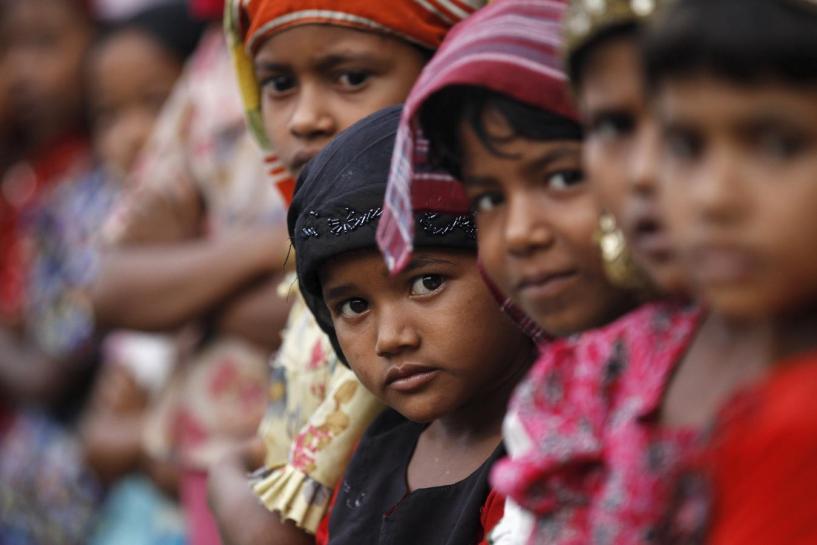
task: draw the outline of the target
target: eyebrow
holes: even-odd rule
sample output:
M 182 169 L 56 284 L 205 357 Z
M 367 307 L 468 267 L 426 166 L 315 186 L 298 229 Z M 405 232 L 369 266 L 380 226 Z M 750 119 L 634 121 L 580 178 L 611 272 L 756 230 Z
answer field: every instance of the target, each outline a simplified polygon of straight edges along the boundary
M 403 272 L 408 273 L 429 265 L 454 265 L 453 261 L 448 260 L 441 258 L 437 258 L 426 256 L 415 256 L 412 260 L 406 267 Z
M 382 59 L 365 52 L 351 52 L 346 52 L 332 53 L 315 60 L 314 65 L 318 71 L 329 71 L 336 68 L 340 65 L 347 63 L 354 62 L 373 64 L 379 64 L 383 62 Z
M 314 69 L 321 72 L 331 71 L 341 65 L 347 63 L 382 64 L 382 59 L 368 53 L 347 51 L 349 52 L 344 52 L 330 53 L 324 56 L 319 57 L 311 62 Z M 293 70 L 290 64 L 272 61 L 266 61 L 262 58 L 255 61 L 254 66 L 256 71 L 279 72 L 283 72 Z
M 357 291 L 356 285 L 350 283 L 346 283 L 326 289 L 324 293 L 324 301 L 331 301 L 348 298 Z

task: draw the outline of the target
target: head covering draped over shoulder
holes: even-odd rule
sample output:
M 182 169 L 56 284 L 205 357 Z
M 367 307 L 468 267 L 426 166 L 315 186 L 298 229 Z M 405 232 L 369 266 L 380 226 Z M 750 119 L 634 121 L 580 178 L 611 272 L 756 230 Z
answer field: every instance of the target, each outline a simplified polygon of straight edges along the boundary
M 378 229 L 378 242 L 390 269 L 400 269 L 408 263 L 411 254 L 414 210 L 442 209 L 465 205 L 462 188 L 449 177 L 444 180 L 437 176 L 430 179 L 419 174 L 427 165 L 427 144 L 418 126 L 417 115 L 426 100 L 438 91 L 453 85 L 474 85 L 504 94 L 519 101 L 572 120 L 576 118 L 561 61 L 562 24 L 565 8 L 565 0 L 499 0 L 458 25 L 451 31 L 435 56 L 425 69 L 406 102 L 397 137 L 382 219 Z
M 262 122 L 260 88 L 253 70 L 252 58 L 264 41 L 277 33 L 302 25 L 317 24 L 336 26 L 390 35 L 429 50 L 436 50 L 451 27 L 486 4 L 487 0 L 228 0 L 224 19 L 225 29 L 235 65 L 250 130 L 264 149 L 269 150 L 270 144 Z
M 376 249 L 375 232 L 380 216 L 401 108 L 391 107 L 366 118 L 340 134 L 306 166 L 301 174 L 288 215 L 289 234 L 297 255 L 297 272 L 302 295 L 321 327 L 329 336 L 340 358 L 345 361 L 336 337 L 329 312 L 323 300 L 319 273 L 322 266 L 332 258 L 355 250 Z M 437 213 L 422 213 L 414 219 L 420 227 L 414 241 L 416 246 L 476 250 L 476 232 L 471 214 L 453 215 Z

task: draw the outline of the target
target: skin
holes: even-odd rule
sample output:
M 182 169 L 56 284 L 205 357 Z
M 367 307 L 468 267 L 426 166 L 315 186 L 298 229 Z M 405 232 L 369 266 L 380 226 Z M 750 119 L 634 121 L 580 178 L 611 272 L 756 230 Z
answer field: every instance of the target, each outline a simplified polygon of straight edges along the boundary
M 600 210 L 581 169 L 581 143 L 577 141 L 539 141 L 514 137 L 512 129 L 502 115 L 491 109 L 484 113 L 485 131 L 496 139 L 499 154 L 487 148 L 467 122 L 461 126 L 461 140 L 463 147 L 463 182 L 477 219 L 480 259 L 489 277 L 547 332 L 560 336 L 602 325 L 625 311 L 631 303 L 628 295 L 610 285 L 604 273 L 598 249 L 593 239 Z
M 634 259 L 664 293 L 681 295 L 687 291 L 685 274 L 678 261 L 666 230 L 659 203 L 660 189 L 658 182 L 659 165 L 657 148 L 659 141 L 656 123 L 648 106 L 635 36 L 611 38 L 590 52 L 582 71 L 582 80 L 578 95 L 578 101 L 586 127 L 586 140 L 584 148 L 584 161 L 588 176 L 604 208 L 612 213 L 625 236 Z
M 694 287 L 715 313 L 730 321 L 771 322 L 776 357 L 815 346 L 811 332 L 815 320 L 811 302 L 817 299 L 817 258 L 813 252 L 817 221 L 812 207 L 817 200 L 817 84 L 796 87 L 773 81 L 743 86 L 702 73 L 665 82 L 656 101 L 665 142 L 665 169 L 663 176 L 667 202 L 666 213 L 681 258 L 688 267 Z
M 633 257 L 665 296 L 689 298 L 689 277 L 672 238 L 673 230 L 668 223 L 671 215 L 680 211 L 674 196 L 669 195 L 661 178 L 666 171 L 666 160 L 661 156 L 662 144 L 660 128 L 647 99 L 635 37 L 621 36 L 597 44 L 590 52 L 583 70 L 578 96 L 587 131 L 584 159 L 590 179 L 605 208 L 612 212 L 624 234 Z M 730 321 L 715 313 L 707 313 L 689 347 L 668 385 L 659 417 L 662 424 L 672 427 L 700 428 L 707 425 L 737 388 L 759 376 L 770 360 L 771 332 L 767 324 Z
M 0 26 L 2 38 L 2 74 L 7 122 L 21 128 L 19 145 L 25 153 L 36 154 L 58 138 L 81 128 L 83 107 L 82 65 L 90 39 L 90 29 L 84 17 L 70 2 L 57 0 L 33 0 L 29 2 L 5 2 Z M 13 402 L 57 406 L 76 384 L 79 374 L 75 370 L 83 367 L 92 355 L 87 346 L 56 359 L 43 352 L 28 337 L 24 325 L 17 323 L 0 325 L 0 396 Z
M 71 2 L 56 0 L 32 0 L 24 2 L 9 2 L 2 30 L 6 45 L 5 75 L 10 95 L 10 107 L 17 123 L 26 128 L 26 144 L 35 151 L 82 124 L 83 98 L 82 66 L 90 40 L 90 26 Z
M 430 424 L 421 436 L 409 466 L 408 482 L 411 489 L 454 483 L 464 478 L 482 464 L 501 441 L 501 422 L 511 390 L 527 369 L 534 356 L 533 344 L 499 309 L 481 277 L 473 253 L 419 249 L 407 269 L 391 277 L 379 253 L 373 249 L 344 254 L 328 262 L 322 276 L 322 289 L 341 347 L 353 370 L 366 388 L 385 403 L 410 420 Z M 404 390 L 405 381 L 393 381 L 394 373 L 419 365 L 424 382 Z
M 403 41 L 378 34 L 322 25 L 306 25 L 287 30 L 271 37 L 260 46 L 254 57 L 255 74 L 262 87 L 262 107 L 265 129 L 278 156 L 293 175 L 297 176 L 308 160 L 315 155 L 341 131 L 361 119 L 385 107 L 403 102 L 427 60 L 417 48 Z M 282 524 L 279 516 L 259 507 L 258 499 L 246 484 L 246 471 L 246 456 L 229 456 L 211 470 L 210 498 L 230 497 L 230 502 L 212 500 L 212 506 L 220 525 L 222 540 L 232 545 L 257 545 L 268 543 L 294 545 L 312 541 L 313 537 L 289 524 Z
M 93 116 L 94 144 L 97 154 L 108 167 L 115 172 L 123 175 L 130 171 L 137 156 L 147 141 L 162 106 L 170 94 L 183 66 L 181 60 L 169 52 L 148 35 L 138 30 L 127 30 L 106 39 L 93 53 L 90 64 L 91 99 Z
M 254 57 L 255 74 L 262 87 L 262 108 L 265 127 L 275 151 L 289 170 L 297 175 L 309 159 L 314 156 L 339 132 L 366 116 L 388 106 L 400 103 L 405 99 L 418 76 L 426 60 L 421 51 L 407 42 L 380 34 L 324 25 L 304 25 L 274 35 L 261 46 Z

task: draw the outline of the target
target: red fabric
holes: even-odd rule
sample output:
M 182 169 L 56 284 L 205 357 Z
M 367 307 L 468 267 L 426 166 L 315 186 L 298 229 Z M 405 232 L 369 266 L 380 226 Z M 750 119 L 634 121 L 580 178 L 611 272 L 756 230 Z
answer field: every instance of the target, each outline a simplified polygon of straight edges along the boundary
M 327 545 L 329 541 L 329 521 L 342 483 L 339 483 L 336 487 L 334 491 L 325 515 L 324 516 L 317 530 L 315 537 L 316 545 Z
M 817 544 L 817 353 L 784 364 L 766 381 L 741 395 L 725 411 L 711 458 L 715 498 L 710 545 L 813 545 Z
M 187 523 L 189 545 L 221 545 L 219 531 L 214 517 L 209 508 L 207 497 L 207 473 L 199 471 L 185 471 L 182 476 L 180 496 Z
M 253 53 L 266 37 L 292 27 L 307 24 L 324 24 L 389 33 L 431 49 L 437 48 L 452 25 L 484 4 L 484 0 L 425 0 L 421 2 L 414 0 L 391 0 L 387 3 L 369 0 L 251 0 L 245 4 L 247 27 L 244 33 L 246 47 Z
M 193 15 L 200 20 L 219 20 L 223 17 L 225 0 L 190 0 L 190 9 Z
M 491 532 L 503 517 L 505 505 L 505 497 L 492 488 L 482 508 L 481 521 L 483 532 L 479 545 L 489 545 L 488 539 Z
M 672 477 L 683 470 L 698 441 L 694 430 L 669 430 L 656 425 L 656 416 L 673 371 L 694 336 L 699 320 L 698 311 L 669 304 L 650 304 L 632 312 L 607 327 L 546 345 L 540 358 L 514 394 L 504 423 L 505 443 L 510 456 L 494 466 L 492 485 L 534 516 L 534 528 L 529 543 L 547 543 L 551 545 L 583 545 L 595 541 L 595 536 L 604 535 L 603 542 L 612 545 L 639 543 L 661 526 L 674 490 Z
M 78 172 L 88 164 L 88 145 L 84 138 L 73 136 L 67 137 L 38 156 L 12 166 L 4 175 L 0 183 L 0 256 L 0 322 L 17 322 L 23 303 L 24 281 L 26 274 L 26 259 L 23 241 L 22 222 L 25 215 L 37 205 L 45 193 L 58 184 L 69 179 L 72 174 Z

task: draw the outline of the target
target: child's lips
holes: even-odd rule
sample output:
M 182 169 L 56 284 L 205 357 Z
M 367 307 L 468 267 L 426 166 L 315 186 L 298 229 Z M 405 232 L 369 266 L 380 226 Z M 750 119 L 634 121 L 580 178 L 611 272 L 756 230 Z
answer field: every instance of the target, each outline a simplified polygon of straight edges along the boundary
M 415 364 L 404 364 L 391 367 L 387 372 L 385 378 L 385 386 L 403 393 L 409 393 L 422 388 L 434 379 L 439 372 L 439 369 Z
M 568 288 L 577 277 L 577 272 L 574 270 L 564 270 L 562 271 L 544 271 L 528 275 L 522 278 L 517 284 L 516 288 L 522 297 L 537 299 L 553 297 L 560 294 L 563 290 Z
M 674 252 L 669 236 L 658 219 L 650 217 L 643 217 L 635 223 L 629 237 L 635 251 L 640 253 L 648 258 L 656 260 L 665 260 L 671 258 Z
M 707 284 L 733 284 L 747 280 L 757 268 L 757 261 L 754 254 L 747 249 L 737 245 L 727 244 L 707 244 L 694 247 L 690 253 L 691 262 L 695 264 L 694 273 L 698 280 Z

